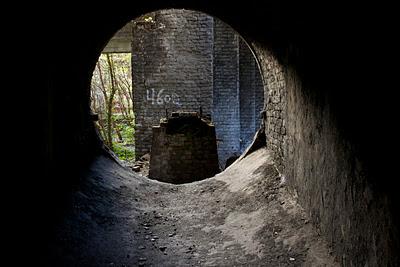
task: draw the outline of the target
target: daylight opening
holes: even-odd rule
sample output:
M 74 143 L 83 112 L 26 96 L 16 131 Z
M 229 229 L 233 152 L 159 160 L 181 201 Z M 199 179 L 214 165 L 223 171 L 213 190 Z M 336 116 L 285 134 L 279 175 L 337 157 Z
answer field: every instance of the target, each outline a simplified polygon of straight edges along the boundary
M 261 112 L 264 106 L 264 91 L 261 75 L 252 52 L 243 39 L 229 26 L 220 20 L 203 13 L 180 9 L 169 9 L 149 13 L 129 22 L 112 37 L 99 58 L 92 77 L 91 96 L 92 112 L 98 115 L 95 123 L 105 144 L 132 170 L 150 178 L 173 183 L 184 183 L 211 177 L 228 166 L 243 153 L 250 144 L 261 123 Z

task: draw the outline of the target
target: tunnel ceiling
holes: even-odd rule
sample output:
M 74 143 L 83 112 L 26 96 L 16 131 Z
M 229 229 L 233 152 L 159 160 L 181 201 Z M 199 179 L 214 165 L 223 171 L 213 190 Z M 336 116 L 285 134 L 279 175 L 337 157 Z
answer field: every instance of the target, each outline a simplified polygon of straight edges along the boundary
M 373 77 L 373 68 L 368 68 L 370 57 L 365 56 L 370 50 L 365 46 L 366 42 L 370 47 L 379 42 L 377 30 L 368 20 L 367 13 L 360 13 L 364 7 L 337 4 L 332 6 L 318 6 L 278 1 L 267 1 L 262 7 L 252 2 L 215 5 L 207 1 L 197 4 L 180 1 L 162 1 L 149 4 L 124 4 L 124 8 L 110 13 L 107 7 L 94 7 L 88 10 L 72 5 L 53 11 L 47 21 L 51 21 L 54 28 L 48 36 L 48 42 L 57 45 L 47 45 L 47 54 L 52 55 L 49 59 L 49 72 L 54 86 L 60 88 L 56 96 L 60 101 L 55 108 L 64 109 L 63 105 L 68 106 L 68 101 L 79 101 L 84 114 L 80 114 L 80 109 L 75 109 L 76 116 L 88 116 L 87 101 L 91 74 L 101 51 L 115 32 L 132 19 L 152 11 L 169 8 L 184 8 L 197 10 L 216 17 L 227 23 L 240 33 L 250 43 L 260 43 L 271 51 L 279 61 L 294 68 L 302 79 L 302 83 L 311 88 L 323 84 L 332 96 L 332 101 L 337 101 L 336 115 L 343 128 L 354 128 L 354 131 L 344 133 L 360 144 L 360 150 L 368 143 L 376 150 L 383 150 L 378 143 L 370 143 L 363 133 L 371 130 L 368 121 L 387 118 L 369 109 L 374 105 L 374 91 L 361 89 L 372 86 L 372 81 L 367 81 L 364 76 Z M 63 61 L 58 56 L 58 51 L 64 51 Z M 71 78 L 67 82 L 61 78 L 64 74 Z M 374 134 L 382 137 L 381 131 L 375 130 Z M 359 14 L 356 18 L 353 14 Z M 385 104 L 384 109 L 389 108 Z
M 109 6 L 92 6 L 88 9 L 81 6 L 72 4 L 61 7 L 45 7 L 53 11 L 45 12 L 44 16 L 39 12 L 34 21 L 40 21 L 36 28 L 36 33 L 43 37 L 44 44 L 38 51 L 45 50 L 48 66 L 48 91 L 41 89 L 36 96 L 45 99 L 51 98 L 58 100 L 50 105 L 51 112 L 48 116 L 49 108 L 42 108 L 47 114 L 42 116 L 46 120 L 41 124 L 52 129 L 56 132 L 48 131 L 44 137 L 53 138 L 54 146 L 45 143 L 42 147 L 48 147 L 43 157 L 50 161 L 48 165 L 69 161 L 70 155 L 76 154 L 87 155 L 88 148 L 76 148 L 75 143 L 68 143 L 71 139 L 63 129 L 72 125 L 78 129 L 73 142 L 83 143 L 89 142 L 91 146 L 98 146 L 84 123 L 89 121 L 89 92 L 90 78 L 99 54 L 115 32 L 132 19 L 155 10 L 173 8 L 185 8 L 200 11 L 220 19 L 237 31 L 250 43 L 259 43 L 262 48 L 266 48 L 284 65 L 295 71 L 300 78 L 304 89 L 301 93 L 306 96 L 312 91 L 325 95 L 332 104 L 331 116 L 341 130 L 341 134 L 355 144 L 353 148 L 359 151 L 370 170 L 380 176 L 382 172 L 389 172 L 386 165 L 393 166 L 391 157 L 384 159 L 377 156 L 390 154 L 388 140 L 396 140 L 394 131 L 381 130 L 378 125 L 393 125 L 394 118 L 395 98 L 383 96 L 383 92 L 391 94 L 393 86 L 388 83 L 391 78 L 397 75 L 388 75 L 394 70 L 384 67 L 382 60 L 392 60 L 393 43 L 388 42 L 391 30 L 390 15 L 377 21 L 370 18 L 384 14 L 382 7 L 342 3 L 314 5 L 287 1 L 265 1 L 262 6 L 257 3 L 250 1 L 234 3 L 221 1 L 218 5 L 211 1 L 204 1 L 200 3 L 181 1 L 152 1 L 151 3 L 139 2 L 123 3 L 117 11 L 111 13 Z M 385 190 L 393 188 L 393 181 L 388 173 L 383 178 L 373 181 Z
M 46 12 L 34 14 L 42 23 L 35 28 L 43 38 L 38 44 L 43 46 L 37 51 L 45 51 L 48 65 L 45 91 L 42 83 L 32 85 L 28 89 L 38 92 L 34 99 L 43 105 L 43 119 L 36 123 L 43 127 L 43 135 L 38 139 L 42 150 L 38 158 L 45 167 L 43 178 L 35 184 L 38 201 L 28 203 L 36 208 L 34 218 L 42 218 L 40 229 L 46 229 L 45 218 L 49 218 L 60 210 L 56 203 L 61 198 L 63 190 L 80 177 L 76 175 L 89 163 L 93 153 L 100 153 L 99 146 L 89 125 L 89 92 L 90 78 L 98 56 L 112 35 L 131 19 L 155 10 L 173 8 L 184 8 L 197 10 L 218 18 L 227 23 L 258 49 L 258 55 L 271 55 L 284 67 L 282 71 L 289 89 L 287 99 L 290 109 L 286 115 L 293 124 L 288 129 L 293 150 L 288 149 L 289 170 L 293 177 L 311 178 L 313 186 L 305 186 L 308 181 L 293 181 L 293 185 L 313 216 L 313 222 L 322 225 L 322 230 L 336 246 L 337 255 L 352 255 L 354 260 L 370 259 L 371 263 L 379 257 L 396 260 L 395 256 L 399 220 L 398 205 L 396 158 L 389 156 L 398 148 L 396 104 L 397 72 L 389 65 L 396 61 L 397 49 L 392 37 L 396 31 L 390 14 L 386 15 L 381 7 L 342 3 L 313 5 L 283 1 L 268 1 L 261 6 L 250 1 L 237 3 L 204 1 L 200 4 L 190 3 L 186 1 L 154 1 L 125 4 L 116 12 L 110 12 L 110 6 L 93 7 L 84 10 L 80 5 L 46 8 Z M 372 255 L 371 244 L 377 240 L 380 253 Z M 349 235 L 341 236 L 341 225 L 346 225 Z M 330 155 L 326 159 L 312 155 Z M 303 172 L 301 164 L 307 166 L 308 170 Z M 353 250 L 352 243 L 357 243 L 357 249 Z M 350 264 L 350 256 L 344 260 Z M 306 129 L 305 124 L 315 127 Z

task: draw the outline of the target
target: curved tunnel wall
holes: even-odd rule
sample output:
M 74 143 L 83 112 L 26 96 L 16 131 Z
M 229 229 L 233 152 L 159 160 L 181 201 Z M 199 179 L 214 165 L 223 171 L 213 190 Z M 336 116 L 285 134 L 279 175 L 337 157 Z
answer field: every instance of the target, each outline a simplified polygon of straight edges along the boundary
M 387 155 L 387 135 L 378 128 L 371 127 L 371 120 L 390 126 L 387 105 L 376 101 L 376 96 L 371 89 L 375 83 L 370 79 L 366 82 L 365 77 L 372 77 L 371 69 L 366 67 L 367 60 L 363 56 L 369 49 L 363 46 L 363 28 L 358 30 L 359 36 L 352 33 L 354 22 L 350 17 L 342 16 L 340 22 L 322 11 L 316 14 L 309 11 L 306 6 L 295 6 L 283 3 L 269 3 L 266 10 L 249 5 L 227 6 L 221 9 L 214 5 L 192 6 L 178 1 L 172 2 L 153 1 L 151 6 L 132 6 L 122 13 L 104 16 L 88 12 L 75 13 L 74 20 L 68 20 L 66 9 L 64 15 L 57 13 L 59 25 L 51 40 L 58 44 L 54 49 L 64 53 L 54 53 L 50 62 L 45 129 L 46 135 L 43 158 L 46 162 L 46 179 L 38 181 L 43 227 L 51 223 L 53 217 L 62 209 L 59 204 L 66 192 L 76 184 L 78 175 L 96 154 L 101 151 L 89 113 L 89 82 L 95 63 L 103 47 L 115 32 L 132 18 L 161 8 L 184 7 L 199 10 L 222 19 L 243 35 L 253 48 L 262 69 L 267 102 L 271 105 L 266 111 L 264 122 L 268 147 L 274 152 L 275 160 L 290 186 L 310 215 L 314 224 L 333 246 L 335 254 L 344 266 L 374 265 L 395 266 L 398 262 L 398 216 L 396 212 L 395 180 L 390 179 L 390 159 L 382 159 L 381 155 Z M 322 33 L 316 26 L 316 21 L 325 28 Z M 61 23 L 60 16 L 66 19 Z M 267 9 L 269 17 L 264 15 Z
M 319 233 L 326 237 L 332 246 L 340 263 L 344 266 L 395 266 L 398 259 L 393 253 L 392 248 L 397 246 L 395 223 L 392 217 L 392 208 L 389 195 L 379 190 L 375 179 L 381 179 L 367 164 L 367 155 L 358 150 L 364 136 L 358 136 L 359 140 L 351 139 L 345 132 L 351 129 L 340 128 L 337 121 L 339 116 L 349 116 L 352 108 L 336 113 L 333 106 L 342 103 L 335 103 L 331 96 L 323 91 L 323 87 L 306 88 L 293 65 L 282 65 L 267 51 L 255 45 L 256 52 L 259 56 L 267 88 L 268 100 L 266 108 L 265 130 L 268 148 L 274 152 L 275 163 L 292 190 L 307 211 Z M 353 108 L 360 108 L 355 102 Z M 353 96 L 346 94 L 342 98 Z M 373 162 L 379 165 L 379 161 Z

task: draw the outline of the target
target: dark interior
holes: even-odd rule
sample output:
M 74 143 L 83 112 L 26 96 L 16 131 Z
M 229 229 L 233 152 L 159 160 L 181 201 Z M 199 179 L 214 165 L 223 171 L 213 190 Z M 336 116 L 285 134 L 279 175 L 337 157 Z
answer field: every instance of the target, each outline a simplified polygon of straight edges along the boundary
M 36 21 L 40 21 L 37 34 L 45 36 L 37 41 L 45 56 L 47 68 L 44 82 L 31 85 L 27 90 L 35 90 L 41 112 L 35 123 L 40 132 L 39 138 L 30 140 L 39 145 L 40 153 L 34 155 L 35 167 L 40 169 L 30 189 L 32 196 L 23 208 L 34 221 L 27 224 L 28 232 L 34 235 L 33 249 L 39 251 L 34 255 L 43 259 L 47 258 L 46 240 L 54 235 L 53 226 L 62 219 L 71 194 L 85 178 L 85 169 L 97 155 L 105 153 L 90 117 L 89 96 L 91 75 L 101 51 L 113 34 L 131 19 L 155 10 L 170 8 L 181 8 L 197 10 L 214 16 L 229 24 L 253 47 L 256 57 L 268 50 L 282 67 L 288 86 L 294 79 L 293 94 L 288 94 L 287 104 L 305 108 L 304 114 L 298 113 L 288 106 L 285 116 L 304 121 L 299 127 L 307 127 L 308 121 L 314 121 L 309 130 L 289 130 L 289 134 L 298 131 L 311 134 L 289 145 L 288 152 L 282 158 L 281 171 L 287 176 L 290 186 L 298 192 L 300 201 L 312 216 L 312 223 L 321 227 L 323 235 L 334 248 L 335 257 L 342 259 L 343 266 L 360 266 L 368 262 L 374 266 L 399 266 L 399 247 L 398 182 L 395 168 L 398 137 L 395 97 L 398 86 L 391 79 L 398 76 L 390 64 L 394 61 L 397 48 L 392 40 L 395 35 L 395 27 L 388 9 L 370 5 L 365 2 L 359 5 L 346 3 L 324 4 L 320 3 L 315 5 L 286 1 L 268 1 L 264 2 L 240 1 L 203 1 L 199 3 L 191 1 L 155 1 L 148 1 L 120 3 L 124 7 L 110 13 L 110 5 L 118 7 L 118 2 L 102 4 L 98 7 L 84 8 L 79 4 L 55 7 L 49 6 L 36 14 Z M 341 216 L 345 216 L 349 221 L 350 232 L 341 237 L 340 230 Z M 329 154 L 325 163 L 308 166 L 312 160 L 305 160 L 301 165 L 299 159 L 316 159 Z M 328 190 L 331 202 L 321 205 L 318 197 L 323 190 Z M 295 179 L 300 173 L 319 178 L 311 181 Z M 334 205 L 341 201 L 347 203 L 342 209 Z M 376 233 L 377 238 L 374 242 L 367 233 Z M 372 253 L 373 241 L 377 251 Z M 342 181 L 346 184 L 346 190 L 341 187 Z M 266 130 L 267 144 L 269 140 L 269 134 Z

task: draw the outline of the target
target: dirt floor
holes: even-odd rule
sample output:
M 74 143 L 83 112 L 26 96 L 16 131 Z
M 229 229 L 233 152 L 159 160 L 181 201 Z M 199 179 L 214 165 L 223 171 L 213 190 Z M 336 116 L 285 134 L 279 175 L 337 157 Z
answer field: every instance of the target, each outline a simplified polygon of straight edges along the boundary
M 67 217 L 60 224 L 56 231 L 58 236 L 50 245 L 52 257 L 49 262 L 53 266 L 338 266 L 325 243 L 313 228 L 295 198 L 288 192 L 283 179 L 276 170 L 267 150 L 259 149 L 232 165 L 225 171 L 212 178 L 189 184 L 175 185 L 158 182 L 137 174 L 103 156 L 98 158 L 87 173 L 89 178 L 73 196 L 73 204 Z

